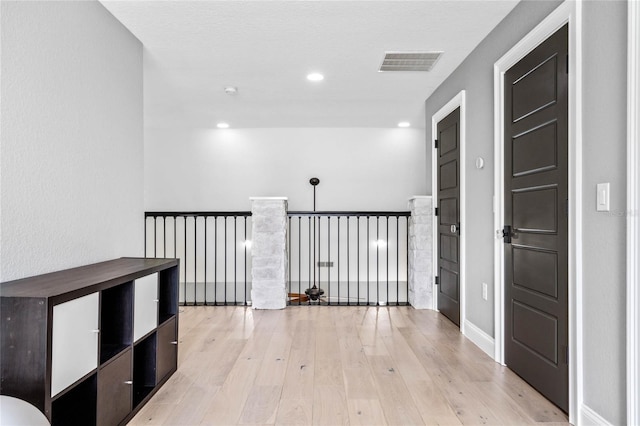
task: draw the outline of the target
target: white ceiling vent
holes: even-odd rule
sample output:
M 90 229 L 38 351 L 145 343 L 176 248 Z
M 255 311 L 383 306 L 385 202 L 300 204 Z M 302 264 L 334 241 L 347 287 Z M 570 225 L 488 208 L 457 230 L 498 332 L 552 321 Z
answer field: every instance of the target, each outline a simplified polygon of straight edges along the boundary
M 379 71 L 383 72 L 392 71 L 430 71 L 442 54 L 444 52 L 405 52 L 395 51 L 393 52 L 386 52 L 382 63 L 380 67 Z

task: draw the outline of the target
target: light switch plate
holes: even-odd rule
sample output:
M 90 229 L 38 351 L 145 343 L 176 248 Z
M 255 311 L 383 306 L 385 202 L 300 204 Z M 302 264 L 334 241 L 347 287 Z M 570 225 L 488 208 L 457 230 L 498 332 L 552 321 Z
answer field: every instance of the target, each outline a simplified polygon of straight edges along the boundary
M 597 195 L 596 199 L 597 205 L 597 211 L 610 211 L 610 183 L 598 183 L 597 186 Z

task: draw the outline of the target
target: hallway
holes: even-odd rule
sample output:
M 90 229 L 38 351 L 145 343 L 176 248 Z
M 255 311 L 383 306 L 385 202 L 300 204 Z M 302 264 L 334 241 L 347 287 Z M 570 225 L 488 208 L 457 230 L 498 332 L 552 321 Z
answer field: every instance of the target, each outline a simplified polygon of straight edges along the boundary
M 374 425 L 379 424 L 510 424 L 568 424 L 565 415 L 509 370 L 497 364 L 471 342 L 462 336 L 454 325 L 436 312 L 405 307 L 382 308 L 368 307 L 332 307 L 302 306 L 276 311 L 264 311 L 241 307 L 181 307 L 179 320 L 180 338 L 178 370 L 129 424 L 133 425 L 154 424 L 176 425 L 205 424 L 323 424 L 327 425 L 348 424 Z

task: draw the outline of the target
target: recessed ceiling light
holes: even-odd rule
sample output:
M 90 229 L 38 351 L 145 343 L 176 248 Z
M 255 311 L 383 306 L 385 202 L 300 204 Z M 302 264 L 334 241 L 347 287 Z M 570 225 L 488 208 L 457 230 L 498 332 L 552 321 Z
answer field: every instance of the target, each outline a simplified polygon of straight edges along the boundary
M 313 82 L 321 81 L 325 78 L 324 77 L 322 74 L 318 73 L 311 73 L 307 75 L 307 79 L 310 81 L 315 81 Z
M 405 121 L 398 123 L 398 127 L 404 128 L 409 127 L 410 127 L 410 123 Z
M 224 92 L 229 95 L 236 95 L 238 91 L 237 87 L 229 86 L 228 86 L 224 88 Z
M 229 128 L 229 124 L 224 122 L 222 122 L 217 124 L 217 128 L 221 129 L 225 129 Z

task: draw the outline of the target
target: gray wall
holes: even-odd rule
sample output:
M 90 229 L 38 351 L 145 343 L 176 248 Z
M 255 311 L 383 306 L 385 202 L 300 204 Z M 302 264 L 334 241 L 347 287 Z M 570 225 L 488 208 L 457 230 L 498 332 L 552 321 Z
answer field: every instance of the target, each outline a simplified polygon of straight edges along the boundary
M 143 254 L 143 182 L 142 45 L 99 2 L 25 2 L 1 1 L 1 42 L 1 185 L 0 204 L 2 213 L 0 221 L 2 257 L 0 263 L 1 280 L 9 280 L 123 256 L 139 256 Z
M 561 2 L 557 1 L 524 1 L 519 4 L 478 46 L 445 82 L 426 100 L 426 135 L 429 140 L 431 136 L 431 117 L 452 98 L 462 90 L 466 90 L 466 164 L 462 165 L 466 172 L 466 198 L 467 224 L 463 224 L 467 238 L 466 267 L 466 316 L 468 320 L 490 335 L 494 335 L 493 245 L 494 241 L 493 218 L 493 140 L 493 64 L 530 31 Z M 479 171 L 475 166 L 475 159 L 480 156 L 485 159 L 485 167 Z M 482 299 L 482 282 L 488 283 L 489 293 L 486 301 Z M 427 163 L 430 168 L 432 149 L 427 149 Z M 431 173 L 428 173 L 428 187 L 431 191 Z
M 626 100 L 626 2 L 612 1 L 588 1 L 583 3 L 583 205 L 584 231 L 583 235 L 584 347 L 584 403 L 611 423 L 620 424 L 625 422 L 625 236 L 625 212 Z M 553 1 L 522 1 L 487 37 L 426 102 L 427 135 L 430 140 L 432 115 L 461 90 L 467 90 L 467 108 L 466 183 L 467 233 L 466 292 L 467 319 L 490 335 L 494 335 L 493 276 L 493 214 L 492 209 L 493 183 L 493 64 L 551 12 L 561 2 Z M 595 212 L 595 185 L 600 182 L 611 182 L 611 213 Z M 489 283 L 490 294 L 486 302 L 481 297 L 481 282 Z M 486 160 L 484 169 L 478 171 L 473 163 L 479 155 Z M 429 148 L 427 164 L 431 166 L 431 152 Z
M 584 3 L 583 16 L 583 181 L 583 236 L 584 388 L 584 403 L 613 424 L 624 424 L 626 417 L 626 343 L 626 247 L 626 217 L 623 213 L 626 209 L 626 93 L 627 3 L 619 1 L 589 1 Z M 611 182 L 611 212 L 596 212 L 596 183 Z

